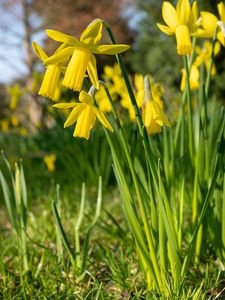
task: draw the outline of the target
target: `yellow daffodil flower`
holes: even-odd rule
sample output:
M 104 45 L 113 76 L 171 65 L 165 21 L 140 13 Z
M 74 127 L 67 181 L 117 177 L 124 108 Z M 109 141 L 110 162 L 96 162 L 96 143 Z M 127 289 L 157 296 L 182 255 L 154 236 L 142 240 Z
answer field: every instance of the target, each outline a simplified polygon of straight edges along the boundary
M 225 46 L 225 4 L 221 1 L 217 6 L 220 18 L 220 21 L 217 17 L 211 13 L 206 11 L 202 11 L 200 14 L 200 23 L 201 27 L 197 31 L 196 36 L 206 38 L 212 38 L 214 34 L 216 27 L 218 26 L 217 38 L 220 43 L 224 46 Z
M 5 119 L 0 121 L 0 125 L 1 131 L 5 133 L 9 132 L 9 120 Z
M 24 94 L 25 90 L 25 89 L 22 88 L 18 85 L 20 84 L 15 84 L 11 86 L 7 86 L 6 89 L 10 96 L 10 102 L 9 107 L 11 110 L 15 110 L 18 104 L 18 102 L 21 96 Z
M 87 70 L 87 72 L 89 77 L 92 83 L 98 90 L 99 84 L 97 72 L 96 61 L 94 54 L 108 54 L 112 55 L 120 53 L 129 50 L 130 46 L 121 44 L 115 45 L 100 45 L 97 43 L 101 40 L 102 34 L 102 26 L 103 28 L 102 20 L 96 18 L 83 32 L 79 40 L 71 36 L 58 31 L 52 30 L 45 30 L 49 37 L 56 41 L 66 43 L 67 47 L 52 56 L 44 62 L 48 65 L 57 64 L 61 63 L 70 57 L 71 57 L 68 66 L 67 66 L 64 78 L 62 84 L 67 87 L 76 91 L 80 91 L 82 87 L 83 81 Z
M 195 51 L 198 55 L 195 60 L 194 63 L 195 66 L 198 67 L 203 63 L 204 63 L 207 71 L 208 71 L 210 64 L 211 55 L 212 51 L 212 43 L 208 41 L 205 41 L 202 48 L 201 48 L 198 46 L 195 47 Z M 218 55 L 218 54 L 220 51 L 221 47 L 219 42 L 216 42 L 215 45 L 214 52 L 214 56 Z M 212 75 L 214 76 L 216 73 L 216 67 L 214 62 L 213 64 L 211 74 Z
M 112 108 L 107 95 L 103 86 L 101 85 L 99 89 L 96 91 L 95 98 L 96 101 L 100 110 L 103 112 L 111 112 L 112 110 Z M 109 89 L 110 95 L 113 96 L 111 92 L 110 91 L 110 87 Z
M 43 158 L 44 162 L 46 165 L 49 172 L 53 172 L 55 171 L 55 167 L 56 155 L 54 154 L 48 154 L 50 155 L 45 155 Z
M 93 127 L 95 123 L 96 117 L 101 122 L 103 126 L 113 132 L 113 128 L 101 110 L 94 106 L 94 100 L 92 96 L 85 91 L 81 91 L 79 97 L 80 103 L 59 103 L 52 106 L 63 109 L 73 108 L 64 125 L 64 128 L 69 126 L 76 122 L 77 122 L 75 128 L 73 136 L 78 137 L 89 139 L 90 131 Z
M 143 122 L 149 134 L 153 134 L 161 132 L 161 127 L 164 125 L 170 127 L 171 125 L 169 121 L 163 111 L 161 106 L 159 105 L 158 101 L 154 100 L 153 96 L 152 95 L 151 88 L 148 76 L 145 76 L 144 81 L 145 92 L 145 96 L 144 101 L 142 107 L 142 116 Z
M 13 127 L 17 127 L 19 124 L 19 120 L 17 116 L 15 115 L 13 115 L 10 117 L 10 121 Z
M 19 130 L 19 134 L 23 137 L 24 137 L 28 136 L 29 132 L 27 128 L 23 127 L 22 126 Z
M 141 108 L 143 104 L 145 92 L 144 82 L 144 78 L 143 75 L 139 74 L 135 74 L 134 79 L 134 92 L 138 107 Z M 121 89 L 119 94 L 121 97 L 121 102 L 120 102 L 123 107 L 128 110 L 130 119 L 133 123 L 135 120 L 135 113 L 132 105 L 130 99 L 129 95 L 126 90 L 127 89 Z M 158 103 L 161 108 L 163 107 L 163 103 L 161 98 L 163 89 L 162 88 L 160 84 L 154 82 L 152 78 L 150 78 L 151 84 L 151 92 L 154 99 L 154 100 L 158 102 Z
M 142 115 L 143 121 L 148 133 L 151 134 L 153 134 L 161 132 L 161 128 L 164 124 L 165 125 L 169 127 L 171 126 L 170 123 L 167 118 L 162 109 L 159 105 L 157 101 L 153 100 L 152 100 L 148 102 L 147 103 L 147 104 L 143 106 Z
M 190 89 L 193 90 L 197 89 L 199 88 L 199 84 L 200 74 L 198 69 L 194 63 L 191 67 L 190 72 L 190 79 L 189 77 L 190 85 Z M 182 76 L 180 90 L 183 91 L 184 91 L 186 83 L 186 79 L 187 75 L 186 74 L 186 70 L 184 69 L 181 70 Z
M 53 100 L 57 101 L 59 96 L 58 88 L 60 76 L 61 74 L 62 64 L 58 63 L 60 64 L 49 64 L 46 69 L 42 83 L 40 88 L 38 94 L 44 97 L 47 97 Z M 34 50 L 36 54 L 42 61 L 44 63 L 48 58 L 47 54 L 44 51 L 39 45 L 34 42 L 32 44 Z M 57 49 L 55 53 L 61 49 L 65 46 L 65 44 L 63 45 Z
M 198 9 L 196 0 L 191 7 L 189 1 L 190 0 L 178 0 L 177 4 L 175 9 L 170 2 L 163 2 L 162 11 L 162 15 L 163 19 L 167 25 L 157 24 L 160 30 L 168 35 L 175 35 L 177 43 L 177 51 L 178 55 L 185 55 L 190 54 L 192 49 L 192 45 L 190 36 L 195 33 L 197 29 Z

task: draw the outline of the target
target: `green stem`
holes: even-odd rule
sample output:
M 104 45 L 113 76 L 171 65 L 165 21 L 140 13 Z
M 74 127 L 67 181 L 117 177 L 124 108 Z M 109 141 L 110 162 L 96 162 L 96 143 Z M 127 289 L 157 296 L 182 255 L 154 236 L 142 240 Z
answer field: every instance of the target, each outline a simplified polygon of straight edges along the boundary
M 194 164 L 194 142 L 193 129 L 193 125 L 192 114 L 193 116 L 192 110 L 191 97 L 190 78 L 190 72 L 188 64 L 187 56 L 184 56 L 184 64 L 186 72 L 186 84 L 187 94 L 188 112 L 188 128 L 189 146 L 189 151 L 192 164 Z
M 217 38 L 217 26 L 214 32 L 212 43 L 212 50 L 210 59 L 210 63 L 207 75 L 205 89 L 205 93 L 207 99 L 208 97 L 209 90 L 211 79 L 211 75 L 214 62 L 214 54 L 215 46 Z
M 160 287 L 162 284 L 159 266 L 158 264 L 156 255 L 154 247 L 153 238 L 151 233 L 147 215 L 145 207 L 143 201 L 141 193 L 139 188 L 139 184 L 132 159 L 123 129 L 119 120 L 119 119 L 115 106 L 108 89 L 105 86 L 105 90 L 111 105 L 114 117 L 118 127 L 120 138 L 128 163 L 131 173 L 137 197 L 141 215 L 143 222 L 149 249 L 152 260 L 153 265 L 159 285 Z
M 161 290 L 161 288 L 156 277 L 155 271 L 153 269 L 152 264 L 149 258 L 148 252 L 146 248 L 145 238 L 142 233 L 142 229 L 140 225 L 140 222 L 137 216 L 136 210 L 135 210 L 131 200 L 132 198 L 130 191 L 130 188 L 124 174 L 122 166 L 116 150 L 114 146 L 113 142 L 107 130 L 108 129 L 103 128 L 108 142 L 111 149 L 114 163 L 115 173 L 117 179 L 119 183 L 123 185 L 123 191 L 124 193 L 122 198 L 123 200 L 125 215 L 130 226 L 134 237 L 138 245 L 137 249 L 139 254 L 141 254 L 141 259 L 144 259 L 144 265 L 146 265 L 148 269 L 147 272 L 144 266 L 145 274 L 150 274 L 153 281 L 158 290 Z

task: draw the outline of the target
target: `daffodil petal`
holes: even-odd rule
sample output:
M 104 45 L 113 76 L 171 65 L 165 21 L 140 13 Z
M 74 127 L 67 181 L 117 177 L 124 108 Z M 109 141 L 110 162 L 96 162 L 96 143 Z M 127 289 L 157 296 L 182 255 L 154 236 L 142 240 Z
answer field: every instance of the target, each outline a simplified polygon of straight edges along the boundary
M 56 30 L 48 29 L 47 28 L 46 33 L 51 39 L 52 39 L 58 42 L 61 42 L 71 44 L 78 46 L 80 46 L 83 44 L 80 41 L 73 37 L 69 35 Z
M 100 19 L 96 19 L 88 25 L 88 26 L 83 32 L 80 38 L 80 41 L 87 44 L 94 44 L 98 43 L 101 39 L 102 35 L 102 29 L 103 25 L 102 24 L 102 20 Z
M 219 43 L 220 42 L 216 42 L 215 44 L 214 53 L 215 57 L 220 51 L 221 47 Z
M 114 45 L 99 45 L 89 46 L 90 51 L 96 54 L 104 54 L 113 55 L 121 53 L 128 50 L 131 47 L 128 45 L 121 44 L 118 44 Z
M 219 31 L 217 35 L 217 38 L 220 43 L 224 46 L 225 46 L 225 37 L 222 31 Z
M 217 6 L 219 14 L 221 21 L 225 23 L 225 4 L 222 2 L 220 2 Z
M 188 22 L 190 14 L 190 4 L 189 0 L 178 0 L 176 8 L 176 10 L 180 26 L 181 25 L 186 25 Z
M 158 28 L 164 33 L 168 35 L 174 35 L 175 31 L 169 27 L 161 24 L 157 23 Z
M 78 105 L 80 103 L 56 103 L 58 104 L 54 104 L 53 107 L 61 109 L 66 109 L 74 107 Z
M 72 54 L 74 51 L 74 47 L 66 47 L 66 48 L 56 53 L 45 60 L 44 62 L 46 65 L 53 64 L 57 64 L 65 62 Z
M 173 29 L 177 26 L 178 22 L 177 14 L 175 9 L 172 5 L 172 4 L 166 1 L 164 1 L 162 7 L 162 15 L 163 19 L 168 26 L 172 29 Z
M 32 46 L 37 56 L 43 61 L 45 61 L 48 57 L 46 53 L 44 51 L 37 43 L 33 42 L 32 41 Z
M 218 20 L 216 16 L 211 13 L 204 11 L 202 11 L 200 15 L 201 15 L 201 24 L 203 28 L 203 31 L 198 31 L 202 34 L 199 36 L 204 37 L 212 37 L 214 33 L 215 29 L 217 25 Z
M 102 124 L 105 127 L 111 131 L 113 131 L 113 129 L 111 125 L 105 116 L 103 112 L 98 109 L 98 108 L 93 106 L 93 109 L 95 114 L 97 118 Z
M 197 25 L 196 25 L 198 18 L 198 6 L 197 1 L 194 1 L 193 5 L 192 5 L 189 17 L 188 24 L 187 24 L 191 32 L 195 31 L 197 29 Z
M 93 105 L 94 101 L 94 100 L 86 91 L 82 90 L 79 95 L 79 101 L 83 103 L 90 104 L 88 105 Z
M 71 125 L 77 121 L 77 119 L 81 113 L 85 108 L 85 105 L 83 104 L 78 104 L 78 105 L 74 107 L 67 119 L 65 123 L 64 124 L 64 128 L 65 128 Z
M 90 79 L 92 83 L 96 88 L 97 89 L 99 89 L 99 85 L 97 69 L 96 60 L 93 54 L 91 54 L 87 69 L 88 74 Z

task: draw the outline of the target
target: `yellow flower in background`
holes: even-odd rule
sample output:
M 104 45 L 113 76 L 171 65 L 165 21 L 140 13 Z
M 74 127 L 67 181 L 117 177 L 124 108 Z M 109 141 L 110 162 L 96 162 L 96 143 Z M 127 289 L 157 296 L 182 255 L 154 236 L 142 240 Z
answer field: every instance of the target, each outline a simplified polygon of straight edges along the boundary
M 169 121 L 163 111 L 161 106 L 159 104 L 153 97 L 149 80 L 149 76 L 145 76 L 144 80 L 145 94 L 144 101 L 142 107 L 142 116 L 143 122 L 149 134 L 153 134 L 161 132 L 161 127 L 164 125 L 170 127 L 171 125 Z
M 83 32 L 79 40 L 71 36 L 58 31 L 52 30 L 45 30 L 49 37 L 56 41 L 66 43 L 66 47 L 60 51 L 59 51 L 45 61 L 46 65 L 52 65 L 59 64 L 63 62 L 70 57 L 71 57 L 65 73 L 64 80 L 63 78 L 62 84 L 67 87 L 76 91 L 80 91 L 82 87 L 83 81 L 87 70 L 87 72 L 89 77 L 93 85 L 98 89 L 99 85 L 97 70 L 96 61 L 94 54 L 107 54 L 112 55 L 124 52 L 130 48 L 130 46 L 121 44 L 113 45 L 99 45 L 98 43 L 102 37 L 102 26 L 103 28 L 102 20 L 96 18 Z
M 190 89 L 193 90 L 197 89 L 199 88 L 199 84 L 200 74 L 198 69 L 194 63 L 191 67 L 190 72 L 190 79 L 189 77 L 190 85 Z M 181 70 L 182 76 L 180 90 L 183 91 L 185 90 L 186 80 L 187 77 L 186 70 L 184 69 Z
M 118 63 L 116 63 L 112 66 L 105 66 L 104 68 L 104 72 L 103 76 L 105 81 L 113 80 L 114 77 L 119 77 L 117 76 L 121 77 L 121 71 Z
M 103 112 L 111 112 L 112 110 L 112 108 L 107 95 L 103 86 L 102 84 L 96 92 L 95 97 L 95 99 L 96 101 L 100 110 Z M 111 92 L 110 91 L 110 87 L 109 89 L 110 95 L 113 96 Z
M 10 100 L 9 107 L 11 110 L 15 110 L 17 108 L 18 102 L 19 101 L 21 96 L 24 94 L 25 90 L 25 89 L 20 87 L 19 84 L 15 84 L 11 86 L 7 86 L 6 89 L 10 96 Z
M 195 60 L 194 63 L 195 66 L 198 67 L 203 63 L 204 63 L 207 71 L 209 70 L 211 56 L 212 50 L 212 43 L 208 41 L 205 41 L 202 48 L 201 48 L 198 46 L 195 47 L 195 51 L 198 55 Z M 214 51 L 214 56 L 218 55 L 218 54 L 220 51 L 221 47 L 218 41 L 217 43 L 216 41 Z M 213 64 L 211 74 L 214 75 L 216 74 L 216 67 L 214 62 Z
M 200 14 L 200 22 L 201 28 L 198 29 L 196 35 L 197 37 L 208 38 L 212 38 L 214 34 L 216 27 L 218 27 L 217 38 L 220 43 L 224 46 L 225 46 L 225 4 L 221 1 L 217 6 L 220 18 L 220 20 L 214 15 L 211 13 L 206 11 L 202 11 Z
M 194 34 L 197 30 L 198 10 L 197 3 L 195 0 L 191 8 L 189 0 L 178 0 L 177 4 L 175 9 L 170 2 L 163 2 L 162 11 L 162 15 L 163 19 L 167 25 L 157 24 L 157 25 L 161 31 L 168 35 L 175 35 L 177 43 L 177 51 L 178 55 L 185 55 L 190 54 L 192 49 L 192 45 L 190 36 Z
M 53 172 L 55 171 L 55 167 L 56 155 L 54 154 L 48 154 L 50 155 L 45 155 L 43 158 L 44 161 L 46 165 L 49 172 Z
M 92 96 L 85 91 L 81 91 L 79 98 L 80 103 L 59 103 L 52 106 L 62 109 L 73 108 L 64 125 L 64 128 L 69 126 L 76 122 L 76 124 L 73 136 L 83 138 L 89 139 L 90 131 L 93 127 L 97 118 L 103 126 L 113 132 L 113 128 L 101 110 L 94 106 L 94 100 Z
M 0 125 L 1 131 L 5 133 L 9 132 L 9 120 L 5 119 L 0 121 Z
M 42 83 L 40 88 L 38 94 L 44 97 L 47 97 L 53 100 L 58 100 L 59 91 L 58 90 L 59 86 L 58 88 L 61 73 L 62 65 L 62 64 L 58 63 L 60 64 L 51 64 L 46 67 L 46 69 Z M 34 42 L 32 44 L 34 50 L 36 54 L 42 61 L 44 63 L 48 58 L 47 54 L 44 51 L 39 45 Z M 57 49 L 55 53 L 65 46 L 66 45 L 63 45 Z
M 17 116 L 15 115 L 13 115 L 10 117 L 10 121 L 13 127 L 17 127 L 19 124 L 19 120 Z
M 23 127 L 22 126 L 19 130 L 19 134 L 23 137 L 25 137 L 29 135 L 29 132 L 27 128 Z
M 32 75 L 32 84 L 30 88 L 30 92 L 32 93 L 36 93 L 37 90 L 39 85 L 43 78 L 42 74 L 37 72 L 38 71 L 34 71 Z

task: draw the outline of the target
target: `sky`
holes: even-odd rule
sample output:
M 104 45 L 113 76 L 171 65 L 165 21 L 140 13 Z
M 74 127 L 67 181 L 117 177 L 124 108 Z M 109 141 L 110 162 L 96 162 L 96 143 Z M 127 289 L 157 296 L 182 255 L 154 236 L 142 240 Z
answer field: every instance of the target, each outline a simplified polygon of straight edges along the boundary
M 16 4 L 12 7 L 6 9 L 4 6 L 4 3 L 9 3 L 9 0 L 0 0 L 0 42 L 0 83 L 4 84 L 8 84 L 12 81 L 23 77 L 27 74 L 28 70 L 26 65 L 24 62 L 24 53 L 23 38 L 25 33 L 23 23 L 21 20 L 23 13 L 19 1 L 15 1 Z M 142 15 L 136 11 L 132 6 L 121 14 L 130 21 L 130 27 L 136 28 L 137 23 L 141 20 Z M 45 35 L 43 31 L 36 34 L 32 37 L 37 43 L 41 45 Z M 41 21 L 37 15 L 32 15 L 31 17 L 32 23 L 34 27 L 40 25 Z
M 25 33 L 23 24 L 21 20 L 22 15 L 22 11 L 18 1 L 14 8 L 6 9 L 3 3 L 8 1 L 0 1 L 0 42 L 0 83 L 9 84 L 11 80 L 18 79 L 26 75 L 28 71 L 25 63 L 24 62 L 24 53 L 23 38 Z M 35 41 L 39 43 L 43 40 L 44 33 L 39 33 L 34 36 Z M 40 21 L 36 16 L 32 16 L 32 21 L 34 25 L 40 23 Z

